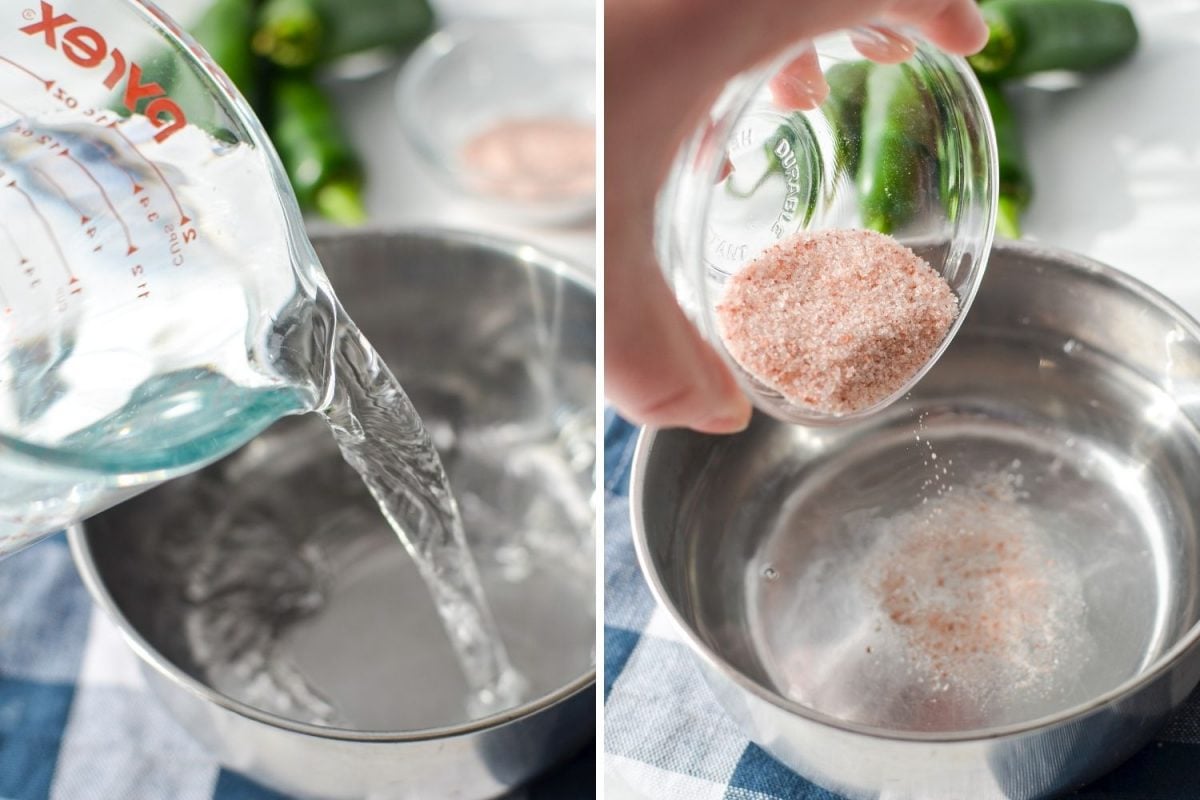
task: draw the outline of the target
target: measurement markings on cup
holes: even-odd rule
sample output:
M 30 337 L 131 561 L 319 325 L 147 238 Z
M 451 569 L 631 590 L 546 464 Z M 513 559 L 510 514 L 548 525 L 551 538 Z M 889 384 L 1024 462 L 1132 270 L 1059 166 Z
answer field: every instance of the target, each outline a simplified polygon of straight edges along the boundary
M 28 75 L 44 85 L 47 91 L 51 90 L 56 81 L 46 79 L 19 63 L 5 56 L 0 56 L 0 63 L 4 63 Z
M 3 232 L 13 252 L 16 256 L 19 270 L 29 282 L 29 289 L 36 289 L 41 283 L 36 268 L 31 263 L 7 225 L 0 223 L 0 228 Z M 7 308 L 9 314 L 12 308 Z M 9 305 L 6 299 L 6 306 Z
M 0 170 L 0 182 L 6 188 L 13 190 L 22 196 L 42 226 L 46 235 L 54 248 L 67 279 L 71 294 L 79 294 L 82 290 L 78 279 L 73 272 L 53 228 L 40 209 L 33 197 L 20 186 L 15 179 L 8 178 L 6 171 Z
M 16 239 L 12 234 L 7 226 L 0 222 L 0 230 L 2 230 L 12 249 L 18 258 L 18 262 L 22 269 L 29 263 L 29 259 L 25 256 Z
M 116 91 L 119 84 L 124 83 L 124 90 L 118 92 L 118 99 L 130 114 L 141 113 L 155 129 L 154 141 L 160 144 L 187 127 L 187 117 L 183 110 L 155 80 L 147 81 L 141 65 L 127 58 L 119 47 L 113 47 L 101 31 L 80 22 L 70 14 L 57 12 L 51 2 L 40 0 L 36 8 L 25 8 L 20 15 L 28 23 L 18 30 L 63 56 L 74 65 L 87 70 L 99 70 L 97 77 L 107 89 Z M 97 124 L 107 124 L 155 174 L 178 212 L 178 227 L 187 228 L 192 222 L 176 191 L 161 170 L 122 129 L 120 119 L 109 121 L 105 110 L 87 109 L 81 112 Z M 39 82 L 52 97 L 71 110 L 80 110 L 79 100 L 61 88 L 56 79 L 47 78 L 8 56 L 0 56 L 1 62 Z M 137 251 L 128 227 L 116 212 L 110 198 L 97 181 L 106 203 L 125 231 L 129 256 Z M 115 164 L 129 178 L 134 195 L 140 195 L 145 189 L 134 174 L 120 164 Z M 198 239 L 198 231 L 190 228 L 177 232 L 184 245 Z M 13 108 L 17 114 L 24 116 L 20 110 Z M 176 233 L 168 228 L 168 235 Z
M 167 192 L 179 213 L 179 226 L 185 226 L 190 224 L 191 220 L 186 213 L 174 189 L 161 171 L 157 164 L 143 153 L 133 141 L 129 139 L 121 129 L 117 121 L 108 124 L 134 153 L 152 169 Z M 135 182 L 134 194 L 139 193 L 140 187 Z
M 84 209 L 79 206 L 72 198 L 70 194 L 48 173 L 38 167 L 32 167 L 32 171 L 38 175 L 44 182 L 51 186 L 64 202 L 73 209 L 80 218 L 80 225 L 86 225 L 91 219 Z
M 88 167 L 73 156 L 67 148 L 60 152 L 61 156 L 65 157 L 77 166 L 96 188 L 106 206 L 120 226 L 124 234 L 127 248 L 126 255 L 132 255 L 140 249 L 134 242 L 130 227 L 118 211 L 103 185 L 88 168 Z

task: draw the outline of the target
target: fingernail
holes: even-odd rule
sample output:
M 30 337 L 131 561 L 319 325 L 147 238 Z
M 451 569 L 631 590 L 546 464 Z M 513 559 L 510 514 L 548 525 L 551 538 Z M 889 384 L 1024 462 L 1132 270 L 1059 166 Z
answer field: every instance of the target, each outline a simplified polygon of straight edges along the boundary
M 748 402 L 744 396 L 739 395 L 733 403 L 726 404 L 725 407 L 707 417 L 701 422 L 693 426 L 696 430 L 708 433 L 736 433 L 742 431 L 748 426 L 751 416 L 751 409 Z
M 914 54 L 916 47 L 912 40 L 888 28 L 876 26 L 863 26 L 852 30 L 850 36 L 855 48 L 866 57 L 879 63 L 891 64 L 904 62 Z
M 746 428 L 748 421 L 728 416 L 718 416 L 705 419 L 704 421 L 693 426 L 698 432 L 713 434 L 730 434 L 740 432 Z

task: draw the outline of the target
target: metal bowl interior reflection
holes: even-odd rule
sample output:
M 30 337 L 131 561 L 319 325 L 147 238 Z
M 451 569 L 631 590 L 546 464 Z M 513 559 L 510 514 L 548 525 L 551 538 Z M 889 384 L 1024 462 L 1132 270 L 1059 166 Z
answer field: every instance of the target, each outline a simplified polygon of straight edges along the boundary
M 758 417 L 742 435 L 715 438 L 682 431 L 644 432 L 634 466 L 634 537 L 651 587 L 691 642 L 718 697 L 754 740 L 812 779 L 857 798 L 1032 798 L 1082 783 L 1131 754 L 1197 683 L 1200 592 L 1196 475 L 1200 474 L 1200 329 L 1185 313 L 1134 280 L 1084 259 L 1028 246 L 998 245 L 978 298 L 950 349 L 907 398 L 875 417 L 842 427 L 811 429 Z
M 513 663 L 531 685 L 524 705 L 475 721 L 465 711 L 466 684 L 422 579 L 355 473 L 344 463 L 326 426 L 315 414 L 284 420 L 231 457 L 120 505 L 71 533 L 76 559 L 94 596 L 116 620 L 145 663 L 148 680 L 176 717 L 227 765 L 297 796 L 328 798 L 478 798 L 494 796 L 585 746 L 594 732 L 594 291 L 566 265 L 525 247 L 459 235 L 370 234 L 314 241 L 340 300 L 404 385 L 443 456 L 492 609 Z

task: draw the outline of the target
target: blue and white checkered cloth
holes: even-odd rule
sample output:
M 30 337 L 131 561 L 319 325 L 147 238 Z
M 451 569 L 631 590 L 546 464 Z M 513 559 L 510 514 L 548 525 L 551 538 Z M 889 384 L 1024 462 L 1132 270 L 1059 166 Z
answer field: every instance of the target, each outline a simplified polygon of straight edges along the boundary
M 837 796 L 796 775 L 749 741 L 723 712 L 705 684 L 686 647 L 664 612 L 658 610 L 638 568 L 631 538 L 629 514 L 629 476 L 637 430 L 611 413 L 605 423 L 605 556 L 604 612 L 605 774 L 609 786 L 620 785 L 622 799 L 630 795 L 653 800 L 838 800 Z M 1157 736 L 1156 740 L 1123 766 L 1070 797 L 1080 800 L 1200 800 L 1200 692 L 1196 693 Z
M 142 680 L 137 660 L 112 622 L 93 604 L 76 572 L 63 536 L 54 537 L 0 563 L 0 800 L 283 800 L 287 798 L 221 767 L 166 714 Z M 595 795 L 595 750 L 585 750 L 581 755 L 512 796 L 521 800 L 571 800 Z

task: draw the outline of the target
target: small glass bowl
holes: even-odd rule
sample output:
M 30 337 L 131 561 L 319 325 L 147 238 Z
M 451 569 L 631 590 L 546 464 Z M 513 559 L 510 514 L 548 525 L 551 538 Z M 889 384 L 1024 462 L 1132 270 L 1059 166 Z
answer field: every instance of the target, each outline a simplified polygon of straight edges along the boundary
M 398 79 L 397 98 L 403 129 L 426 164 L 450 186 L 493 211 L 533 222 L 566 224 L 594 214 L 596 185 L 595 98 L 596 57 L 594 28 L 571 21 L 475 21 L 455 23 L 434 34 L 413 53 Z
M 997 161 L 994 129 L 982 90 L 966 62 L 907 34 L 872 27 L 841 32 L 799 44 L 766 66 L 741 75 L 729 83 L 698 130 L 682 146 L 659 197 L 656 242 L 660 262 L 682 306 L 727 363 L 756 406 L 781 420 L 809 425 L 838 424 L 873 414 L 905 395 L 940 357 L 964 319 L 984 272 L 993 237 L 997 198 Z M 958 298 L 959 314 L 930 360 L 899 389 L 871 406 L 835 415 L 797 404 L 745 371 L 727 349 L 717 327 L 716 310 L 728 280 L 779 240 L 801 233 L 867 227 L 882 229 L 913 250 L 942 275 Z M 893 70 L 908 98 L 903 106 L 862 112 L 861 126 L 892 126 L 892 132 L 920 137 L 911 143 L 916 154 L 899 172 L 913 189 L 899 213 L 884 221 L 863 212 L 864 182 L 854 172 L 863 137 L 858 124 L 846 125 L 846 108 L 863 108 L 867 84 L 834 77 L 840 72 L 868 66 L 862 51 L 908 55 L 901 65 L 870 62 L 869 70 Z M 830 92 L 817 107 L 798 111 L 794 97 L 812 92 L 812 82 L 797 81 L 795 65 L 815 58 L 828 79 Z

